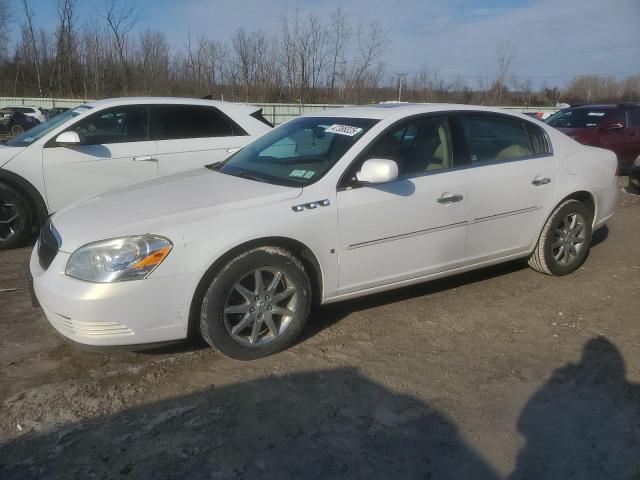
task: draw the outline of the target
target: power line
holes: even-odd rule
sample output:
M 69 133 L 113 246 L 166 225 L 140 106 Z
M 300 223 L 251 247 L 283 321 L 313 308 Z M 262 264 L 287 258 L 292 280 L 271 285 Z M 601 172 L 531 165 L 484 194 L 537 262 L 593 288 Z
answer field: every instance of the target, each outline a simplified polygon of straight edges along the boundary
M 594 76 L 601 77 L 631 75 L 640 75 L 640 71 L 627 71 L 625 72 L 610 72 L 567 74 L 563 75 L 510 75 L 511 78 L 522 79 L 556 79 L 571 78 L 583 76 Z M 484 77 L 493 78 L 498 75 L 485 73 L 481 74 L 444 73 L 442 73 L 435 70 L 431 72 L 428 70 L 423 71 L 417 70 L 413 70 L 408 72 L 413 75 L 423 73 L 431 73 L 439 77 L 448 77 L 475 78 Z

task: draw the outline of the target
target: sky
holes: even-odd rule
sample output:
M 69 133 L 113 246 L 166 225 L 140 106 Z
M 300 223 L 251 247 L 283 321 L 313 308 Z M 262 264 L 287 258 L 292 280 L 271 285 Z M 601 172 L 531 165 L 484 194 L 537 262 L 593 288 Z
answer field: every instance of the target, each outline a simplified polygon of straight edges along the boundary
M 276 32 L 281 12 L 313 12 L 327 19 L 330 11 L 341 5 L 353 24 L 378 21 L 387 29 L 390 40 L 387 57 L 389 73 L 399 72 L 414 73 L 426 66 L 446 79 L 459 75 L 471 81 L 495 72 L 496 48 L 499 42 L 509 41 L 515 53 L 512 74 L 522 79 L 529 78 L 536 84 L 563 85 L 573 76 L 583 74 L 613 75 L 618 78 L 631 74 L 640 74 L 640 0 L 494 0 L 484 1 L 462 0 L 322 0 L 119 0 L 123 4 L 137 5 L 143 12 L 139 27 L 162 30 L 174 47 L 184 46 L 188 35 L 198 37 L 201 33 L 226 42 L 238 27 Z M 32 0 L 37 7 L 37 23 L 52 27 L 55 22 L 54 0 Z M 78 0 L 80 23 L 98 15 L 105 2 L 96 0 Z

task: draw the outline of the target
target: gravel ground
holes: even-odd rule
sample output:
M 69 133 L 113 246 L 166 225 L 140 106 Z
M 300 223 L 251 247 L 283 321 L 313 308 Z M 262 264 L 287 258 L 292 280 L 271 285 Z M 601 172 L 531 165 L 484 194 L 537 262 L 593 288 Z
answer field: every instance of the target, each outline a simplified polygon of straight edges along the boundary
M 0 253 L 0 289 L 17 288 L 0 294 L 0 479 L 52 478 L 434 478 L 603 478 L 640 479 L 640 197 L 621 191 L 616 214 L 609 227 L 596 233 L 590 255 L 582 269 L 568 277 L 546 277 L 517 262 L 315 310 L 300 342 L 289 351 L 248 364 L 229 360 L 207 349 L 184 346 L 144 353 L 85 353 L 63 342 L 38 310 L 31 307 L 24 272 L 30 248 Z

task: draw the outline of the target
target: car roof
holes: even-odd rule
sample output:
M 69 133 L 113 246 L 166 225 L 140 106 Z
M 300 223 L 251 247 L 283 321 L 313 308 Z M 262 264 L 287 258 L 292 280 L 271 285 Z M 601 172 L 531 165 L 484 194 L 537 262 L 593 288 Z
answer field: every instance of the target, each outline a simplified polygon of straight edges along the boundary
M 102 108 L 111 106 L 134 105 L 174 104 L 177 105 L 191 105 L 212 106 L 228 112 L 245 113 L 253 113 L 261 108 L 251 105 L 204 99 L 199 99 L 183 97 L 117 97 L 98 100 L 85 103 L 87 105 L 96 108 Z
M 0 109 L 6 109 L 23 108 L 38 109 L 39 107 L 32 106 L 28 105 L 5 105 L 7 106 L 0 107 Z
M 364 118 L 376 119 L 381 120 L 388 117 L 400 117 L 424 113 L 432 113 L 456 111 L 475 111 L 493 113 L 501 113 L 513 115 L 517 115 L 519 113 L 500 108 L 461 104 L 429 103 L 411 103 L 390 102 L 363 106 L 342 107 L 307 113 L 302 116 L 309 117 L 341 117 Z
M 613 104 L 581 104 L 573 106 L 572 106 L 568 108 L 575 109 L 595 109 L 610 110 L 615 109 L 619 107 L 619 105 Z

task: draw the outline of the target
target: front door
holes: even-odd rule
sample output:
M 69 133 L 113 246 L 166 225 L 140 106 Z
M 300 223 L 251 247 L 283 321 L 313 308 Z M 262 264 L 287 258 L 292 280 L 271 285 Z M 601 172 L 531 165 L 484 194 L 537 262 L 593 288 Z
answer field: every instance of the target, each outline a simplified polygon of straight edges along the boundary
M 466 228 L 467 189 L 466 170 L 454 170 L 451 142 L 447 119 L 443 117 L 422 117 L 401 124 L 382 135 L 352 168 L 355 173 L 366 159 L 375 158 L 391 159 L 398 163 L 399 177 L 397 181 L 379 185 L 363 186 L 348 183 L 341 185 L 337 195 L 339 247 L 339 293 L 342 294 L 419 277 L 461 266 L 463 262 Z
M 152 177 L 157 175 L 156 141 L 148 139 L 148 108 L 144 106 L 123 106 L 100 111 L 78 122 L 68 129 L 77 132 L 82 140 L 82 144 L 70 147 L 58 145 L 53 140 L 43 147 L 43 170 L 49 210 L 55 212 L 71 203 L 98 195 L 123 184 Z

